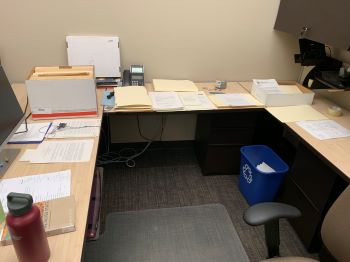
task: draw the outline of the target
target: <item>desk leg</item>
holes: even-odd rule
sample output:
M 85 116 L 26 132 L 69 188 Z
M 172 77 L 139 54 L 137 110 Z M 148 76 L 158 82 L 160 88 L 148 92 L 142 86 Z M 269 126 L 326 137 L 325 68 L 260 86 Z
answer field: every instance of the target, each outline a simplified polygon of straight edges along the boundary
M 109 152 L 110 147 L 111 143 L 110 128 L 110 118 L 108 113 L 103 115 L 101 127 L 101 134 L 99 142 L 99 146 L 98 155 L 101 155 Z

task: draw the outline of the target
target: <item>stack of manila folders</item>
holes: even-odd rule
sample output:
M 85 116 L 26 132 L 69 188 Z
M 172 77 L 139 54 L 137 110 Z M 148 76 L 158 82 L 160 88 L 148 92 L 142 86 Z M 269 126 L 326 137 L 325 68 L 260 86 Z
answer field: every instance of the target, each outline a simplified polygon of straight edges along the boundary
M 154 92 L 147 92 L 146 88 L 142 86 L 137 86 L 117 87 L 114 89 L 115 93 L 115 108 L 128 111 L 147 111 L 152 109 L 154 111 L 175 111 L 210 110 L 225 107 L 257 106 L 258 105 L 263 105 L 255 99 L 249 94 L 219 94 L 207 96 L 203 91 L 199 91 L 196 85 L 191 80 L 175 80 L 153 79 Z
M 169 111 L 194 110 L 199 110 L 214 109 L 216 108 L 207 97 L 204 92 L 199 91 L 195 84 L 191 81 L 187 80 L 169 80 L 153 79 L 154 88 L 155 92 L 147 92 L 146 88 L 142 86 L 135 86 L 119 87 L 115 88 L 115 106 L 117 109 L 131 111 L 136 110 L 136 111 L 140 110 Z

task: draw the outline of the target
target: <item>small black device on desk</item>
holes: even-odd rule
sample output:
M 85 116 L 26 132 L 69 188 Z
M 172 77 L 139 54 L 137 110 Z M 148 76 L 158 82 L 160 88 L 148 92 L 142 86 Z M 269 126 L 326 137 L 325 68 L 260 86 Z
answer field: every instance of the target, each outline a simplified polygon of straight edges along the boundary
M 140 65 L 131 65 L 130 68 L 130 70 L 124 70 L 123 74 L 122 85 L 125 86 L 143 86 L 144 84 L 144 66 Z

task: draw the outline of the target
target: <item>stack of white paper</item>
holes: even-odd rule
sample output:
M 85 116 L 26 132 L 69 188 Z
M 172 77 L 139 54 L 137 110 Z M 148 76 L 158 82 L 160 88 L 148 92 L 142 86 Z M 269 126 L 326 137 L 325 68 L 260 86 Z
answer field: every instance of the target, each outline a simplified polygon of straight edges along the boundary
M 198 92 L 179 92 L 180 98 L 184 106 L 197 106 L 201 105 L 201 103 L 198 97 Z
M 40 144 L 36 150 L 31 150 L 30 153 L 25 152 L 21 159 L 23 161 L 28 161 L 31 163 L 44 163 L 67 162 L 86 162 L 90 161 L 94 140 L 72 140 L 50 141 L 45 141 Z
M 181 100 L 184 105 L 184 110 L 189 110 L 187 111 L 196 110 L 209 110 L 216 109 L 215 105 L 211 102 L 207 96 L 203 91 L 198 91 L 200 92 L 178 92 L 179 95 Z
M 275 94 L 282 93 L 282 90 L 280 89 L 278 84 L 276 80 L 274 79 L 253 79 L 253 88 L 257 88 L 262 90 L 266 93 L 271 94 Z
M 170 111 L 181 110 L 183 109 L 183 105 L 177 93 L 175 92 L 149 92 L 149 95 L 151 99 L 152 103 L 152 107 L 154 111 Z
M 229 106 L 235 107 L 244 106 L 254 106 L 261 105 L 261 103 L 254 99 L 250 94 L 241 93 L 237 93 L 235 94 L 216 94 L 215 96 L 222 101 L 223 101 L 223 103 Z
M 310 134 L 318 139 L 322 140 L 329 139 L 337 138 L 346 137 L 350 136 L 350 131 L 342 126 L 336 122 L 332 120 L 318 120 L 316 121 L 301 121 L 297 122 L 297 124 Z

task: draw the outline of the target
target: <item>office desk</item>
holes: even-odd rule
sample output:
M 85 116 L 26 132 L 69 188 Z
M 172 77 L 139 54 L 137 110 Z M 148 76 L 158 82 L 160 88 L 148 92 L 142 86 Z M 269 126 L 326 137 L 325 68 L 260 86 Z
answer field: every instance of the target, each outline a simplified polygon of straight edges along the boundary
M 345 179 L 350 181 L 350 154 L 348 153 L 350 149 L 350 138 L 343 138 L 327 140 L 322 141 L 315 138 L 294 123 L 288 123 L 284 125 L 291 129 L 298 136 L 307 143 L 321 156 L 338 171 Z M 327 112 L 327 107 L 332 104 L 330 101 L 321 97 L 316 95 L 312 107 L 325 115 L 330 119 L 334 120 L 350 130 L 350 113 L 343 109 L 343 116 L 339 117 L 332 117 Z M 243 107 L 227 108 L 212 110 L 184 111 L 162 112 L 168 114 L 173 114 L 187 112 L 192 113 L 196 113 L 199 115 L 216 113 L 218 117 L 222 113 L 226 114 L 247 111 L 254 112 L 265 111 L 263 106 L 256 106 L 252 107 Z M 225 93 L 248 93 L 251 88 L 251 82 L 229 82 L 226 89 L 222 90 Z M 118 109 L 113 109 L 104 113 L 111 114 L 133 114 L 142 112 L 143 113 L 155 113 L 151 110 L 143 110 L 138 112 Z M 215 85 L 214 83 L 196 83 L 199 89 L 207 94 L 209 93 L 208 88 L 213 89 Z M 154 91 L 152 84 L 146 84 L 147 91 Z M 99 89 L 97 93 L 101 96 L 105 89 Z
M 3 178 L 4 179 L 58 171 L 70 169 L 71 171 L 71 194 L 75 196 L 76 210 L 76 218 L 75 223 L 76 227 L 76 231 L 49 237 L 48 239 L 51 252 L 50 261 L 57 261 L 61 262 L 66 261 L 80 261 L 83 247 L 88 210 L 94 171 L 99 139 L 97 136 L 94 140 L 94 145 L 91 157 L 91 161 L 80 163 L 60 163 L 38 164 L 31 164 L 27 162 L 19 162 L 18 160 L 25 149 L 38 147 L 35 145 L 8 145 L 8 148 L 16 148 L 21 149 L 21 153 L 7 171 Z M 0 247 L 0 260 L 9 262 L 17 260 L 12 244 L 8 246 Z M 24 85 L 15 85 L 14 88 L 16 95 L 22 106 L 25 104 L 26 94 Z M 99 110 L 99 116 L 100 120 L 102 116 L 102 108 L 100 105 Z
M 222 90 L 215 90 L 215 83 L 196 83 L 199 91 L 202 91 L 208 95 L 212 92 L 217 92 L 219 91 L 225 93 L 249 93 L 240 83 L 236 82 L 227 82 L 227 88 Z M 131 113 L 151 113 L 149 112 L 156 113 L 151 109 L 142 109 L 135 111 L 136 110 L 121 109 L 115 108 L 104 112 L 114 114 L 119 113 L 126 113 L 124 114 Z M 167 114 L 183 112 L 190 112 L 192 113 L 197 112 L 201 112 L 210 111 L 208 112 L 217 111 L 221 111 L 234 110 L 241 109 L 241 107 L 231 108 L 223 108 L 212 110 L 196 110 L 186 111 L 182 110 L 161 112 L 162 113 L 167 113 Z M 144 85 L 148 92 L 154 92 L 153 84 L 148 83 Z M 97 90 L 99 96 L 103 96 L 102 95 L 106 88 L 101 88 Z M 244 107 L 247 108 L 263 108 L 263 106 L 253 106 L 251 107 Z M 113 91 L 113 88 L 107 88 L 107 90 Z
M 5 178 L 51 172 L 68 169 L 72 169 L 72 193 L 75 197 L 76 203 L 76 226 L 77 230 L 75 232 L 49 237 L 49 242 L 51 250 L 51 261 L 80 261 L 84 239 L 85 229 L 91 188 L 96 156 L 98 147 L 98 138 L 95 138 L 95 142 L 91 161 L 87 163 L 77 163 L 47 164 L 43 165 L 37 164 L 30 164 L 23 162 L 17 162 L 13 164 L 4 177 Z M 350 138 L 344 138 L 332 140 L 321 141 L 314 138 L 293 123 L 284 124 L 278 123 L 295 134 L 303 143 L 307 144 L 314 154 L 328 167 L 330 167 L 335 174 L 341 176 L 346 182 L 350 181 L 350 154 L 348 153 L 350 149 Z M 196 111 L 198 115 L 216 116 L 223 115 L 230 117 L 238 113 L 267 113 L 261 105 L 260 107 L 242 108 L 232 108 L 212 110 Z M 246 93 L 250 83 L 241 82 L 243 83 L 228 83 L 228 88 L 223 92 L 232 93 Z M 0 257 L 5 261 L 16 261 L 16 257 L 12 246 L 0 247 Z M 326 99 L 316 98 L 313 106 L 318 110 L 324 113 L 329 103 Z M 350 129 L 350 114 L 346 110 L 343 117 L 333 119 Z M 18 99 L 23 102 L 25 99 L 25 90 L 24 85 L 16 85 L 15 89 Z M 125 110 L 112 109 L 108 114 L 131 114 L 136 113 Z M 206 87 L 214 88 L 214 83 L 201 83 L 197 86 L 208 94 Z M 25 148 L 35 148 L 37 145 L 12 145 L 8 147 L 21 148 L 23 153 Z M 104 89 L 98 89 L 98 102 L 100 103 Z M 254 122 L 250 122 L 242 128 L 251 128 Z M 320 220 L 328 207 L 325 207 L 320 214 Z M 152 85 L 145 85 L 149 91 L 153 90 Z M 99 116 L 102 117 L 102 111 L 100 106 L 99 111 Z M 145 110 L 146 114 L 152 112 L 151 110 Z M 312 181 L 316 186 L 318 182 Z M 198 125 L 197 132 L 201 129 Z M 185 111 L 179 111 L 173 113 L 183 112 Z M 241 125 L 239 120 L 237 123 Z M 227 129 L 224 125 L 223 129 Z M 230 154 L 230 150 L 226 153 Z
M 290 171 L 287 175 L 279 195 L 279 201 L 285 202 L 293 205 L 299 208 L 302 212 L 302 217 L 290 221 L 295 230 L 304 244 L 310 252 L 318 251 L 321 243 L 320 228 L 324 217 L 329 208 L 338 196 L 342 190 L 346 187 L 350 180 L 350 137 L 325 140 L 318 140 L 300 127 L 295 123 L 287 123 L 283 124 L 284 128 L 283 138 L 290 143 L 289 151 L 293 151 L 293 157 L 290 163 Z M 343 116 L 339 117 L 332 117 L 327 112 L 327 107 L 333 104 L 328 100 L 316 95 L 312 107 L 343 126 L 350 129 L 350 114 L 347 110 L 343 110 Z M 250 90 L 251 82 L 240 83 L 248 90 Z M 286 152 L 278 152 L 282 154 Z
M 198 161 L 203 174 L 207 175 L 226 174 L 238 174 L 240 162 L 240 146 L 254 144 L 266 144 L 276 150 L 279 155 L 289 157 L 290 171 L 286 177 L 285 183 L 281 191 L 279 200 L 296 206 L 301 209 L 303 214 L 302 218 L 290 221 L 307 248 L 311 251 L 317 250 L 320 242 L 319 229 L 325 214 L 330 206 L 350 179 L 350 137 L 322 141 L 315 138 L 294 123 L 281 123 L 262 107 L 218 109 L 212 110 L 196 111 L 197 119 L 195 146 Z M 350 129 L 350 113 L 345 110 L 343 117 L 332 117 L 327 114 L 327 108 L 330 102 L 322 97 L 315 96 L 313 107 L 331 119 Z M 240 83 L 229 83 L 228 88 L 223 92 L 232 93 L 239 92 L 244 93 L 249 92 L 252 82 L 242 82 Z M 114 114 L 136 113 L 125 110 L 114 109 L 109 113 Z M 208 93 L 204 87 L 213 87 L 213 84 L 199 83 L 198 88 Z M 148 90 L 153 91 L 152 86 L 148 85 Z M 166 112 L 173 114 L 184 111 Z M 144 114 L 151 112 L 151 110 L 145 110 Z M 291 145 L 285 148 L 284 144 Z
M 325 140 L 319 140 L 314 137 L 300 127 L 295 123 L 286 123 L 285 125 L 290 129 L 311 147 L 315 152 L 332 166 L 345 180 L 350 181 L 350 137 L 333 139 Z M 315 95 L 312 107 L 323 114 L 328 118 L 337 122 L 346 128 L 350 130 L 350 112 L 343 109 L 343 115 L 340 117 L 335 117 L 328 114 L 327 107 L 335 104 L 319 95 Z M 239 82 L 248 92 L 251 88 L 251 82 Z

